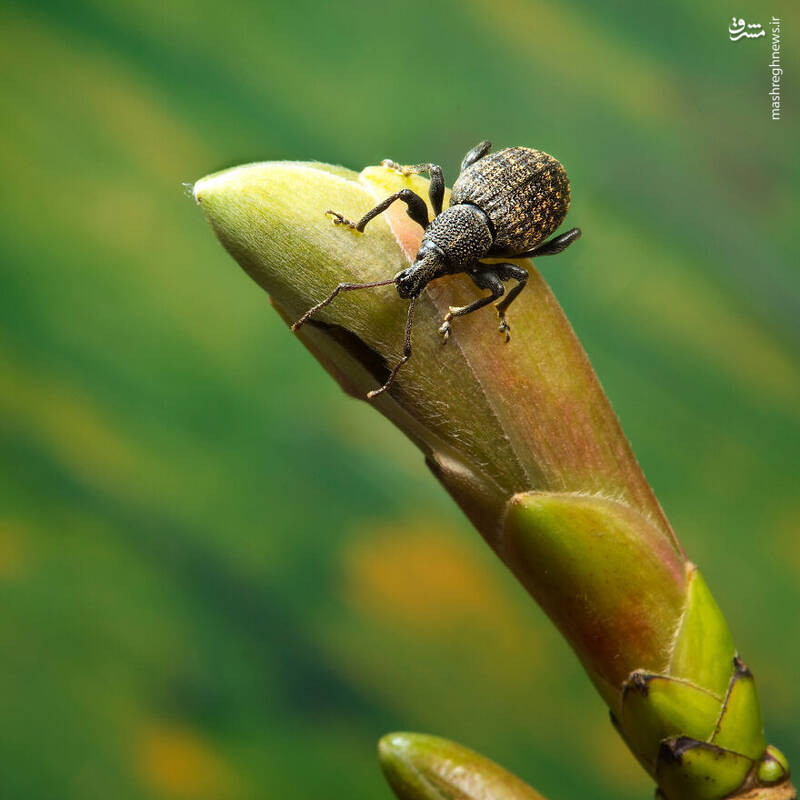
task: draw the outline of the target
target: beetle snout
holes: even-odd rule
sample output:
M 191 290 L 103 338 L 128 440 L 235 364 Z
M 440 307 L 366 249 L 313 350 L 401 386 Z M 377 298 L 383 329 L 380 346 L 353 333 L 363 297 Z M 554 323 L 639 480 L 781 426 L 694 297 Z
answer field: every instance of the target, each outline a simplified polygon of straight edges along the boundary
M 404 299 L 409 299 L 414 296 L 418 295 L 420 290 L 418 276 L 413 273 L 410 269 L 402 270 L 396 277 L 395 280 L 399 296 Z

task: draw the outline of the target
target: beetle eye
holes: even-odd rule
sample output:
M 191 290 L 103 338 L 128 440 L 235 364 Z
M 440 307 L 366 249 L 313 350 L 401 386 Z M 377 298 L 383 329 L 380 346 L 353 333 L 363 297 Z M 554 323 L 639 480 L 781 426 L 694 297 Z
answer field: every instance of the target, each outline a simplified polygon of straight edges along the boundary
M 404 298 L 408 298 L 413 290 L 414 278 L 406 269 L 397 275 L 396 281 L 399 295 Z

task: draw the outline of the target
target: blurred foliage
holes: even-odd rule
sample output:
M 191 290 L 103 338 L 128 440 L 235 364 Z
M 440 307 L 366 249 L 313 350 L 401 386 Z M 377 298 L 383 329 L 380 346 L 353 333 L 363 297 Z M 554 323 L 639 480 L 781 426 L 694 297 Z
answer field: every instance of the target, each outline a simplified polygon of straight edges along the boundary
M 569 223 L 583 227 L 584 240 L 543 268 L 589 353 L 647 474 L 692 559 L 700 564 L 759 683 L 769 738 L 799 761 L 800 566 L 798 296 L 796 117 L 768 120 L 766 46 L 727 40 L 731 8 L 720 0 L 655 4 L 473 0 L 433 4 L 189 2 L 9 1 L 3 5 L 0 232 L 3 243 L 0 341 L 2 496 L 0 507 L 0 795 L 4 798 L 388 798 L 375 762 L 374 743 L 388 729 L 418 729 L 454 738 L 501 762 L 551 798 L 644 798 L 649 784 L 611 730 L 604 712 L 572 654 L 422 468 L 420 455 L 386 421 L 343 396 L 269 308 L 265 297 L 222 252 L 180 185 L 218 168 L 249 160 L 317 158 L 357 168 L 384 158 L 439 161 L 451 183 L 464 152 L 481 139 L 541 147 L 566 163 L 574 188 Z M 798 52 L 797 31 L 784 27 L 785 53 Z M 766 21 L 766 11 L 747 3 L 735 13 Z M 790 16 L 786 1 L 768 11 Z

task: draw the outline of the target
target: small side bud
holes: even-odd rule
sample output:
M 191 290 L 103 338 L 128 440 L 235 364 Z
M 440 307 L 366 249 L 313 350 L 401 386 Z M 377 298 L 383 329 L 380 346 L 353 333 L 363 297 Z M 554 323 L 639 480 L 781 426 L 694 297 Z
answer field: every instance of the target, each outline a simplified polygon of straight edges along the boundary
M 465 747 L 443 738 L 413 733 L 392 733 L 382 738 L 378 745 L 380 766 L 398 800 L 545 800 L 541 795 L 524 782 L 492 761 Z

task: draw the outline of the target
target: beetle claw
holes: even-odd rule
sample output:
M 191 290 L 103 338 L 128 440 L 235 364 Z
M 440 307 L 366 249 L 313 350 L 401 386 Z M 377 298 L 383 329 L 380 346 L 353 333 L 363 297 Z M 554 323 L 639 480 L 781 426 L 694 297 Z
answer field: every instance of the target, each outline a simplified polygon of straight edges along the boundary
M 445 320 L 438 330 L 439 335 L 442 337 L 442 345 L 446 344 L 451 334 L 451 324 L 450 320 L 446 319 Z
M 500 324 L 498 329 L 500 333 L 505 335 L 505 343 L 510 342 L 510 326 L 506 320 L 504 315 L 500 314 Z
M 354 231 L 358 230 L 355 224 L 348 220 L 340 213 L 329 209 L 324 212 L 325 215 L 332 215 L 332 224 L 343 226 Z
M 407 178 L 411 173 L 410 169 L 406 166 L 401 165 L 393 160 L 389 159 L 385 159 L 380 163 L 383 167 L 391 169 L 398 172 Z

